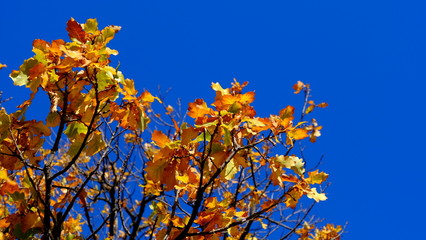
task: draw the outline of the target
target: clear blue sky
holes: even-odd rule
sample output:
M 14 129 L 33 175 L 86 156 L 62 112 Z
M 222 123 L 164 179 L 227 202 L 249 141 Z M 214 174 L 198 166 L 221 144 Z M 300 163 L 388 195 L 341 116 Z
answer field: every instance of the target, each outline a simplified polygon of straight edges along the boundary
M 324 127 L 323 135 L 316 144 L 309 146 L 306 152 L 310 161 L 317 161 L 323 153 L 325 157 L 321 169 L 330 173 L 329 200 L 317 206 L 316 213 L 327 221 L 339 224 L 348 223 L 346 239 L 419 239 L 424 228 L 425 202 L 423 191 L 425 187 L 426 112 L 426 1 L 309 0 L 229 1 L 109 1 L 34 1 L 22 0 L 18 1 L 3 1 L 0 5 L 0 62 L 10 66 L 0 72 L 0 90 L 15 98 L 5 106 L 14 106 L 27 97 L 24 90 L 14 86 L 7 76 L 12 69 L 17 69 L 24 59 L 32 56 L 31 47 L 32 40 L 39 38 L 47 40 L 66 38 L 65 23 L 71 16 L 82 23 L 88 18 L 97 18 L 101 26 L 118 25 L 124 27 L 110 46 L 120 51 L 116 60 L 121 62 L 121 69 L 126 77 L 135 79 L 138 89 L 146 88 L 155 93 L 158 84 L 164 89 L 173 88 L 167 98 L 173 103 L 178 96 L 186 103 L 200 97 L 212 97 L 209 83 L 218 81 L 227 86 L 234 77 L 241 81 L 250 81 L 249 89 L 257 92 L 256 106 L 260 115 L 275 113 L 282 107 L 300 102 L 301 98 L 292 94 L 291 86 L 298 80 L 311 83 L 315 100 L 328 102 L 330 107 L 316 113 L 316 118 Z

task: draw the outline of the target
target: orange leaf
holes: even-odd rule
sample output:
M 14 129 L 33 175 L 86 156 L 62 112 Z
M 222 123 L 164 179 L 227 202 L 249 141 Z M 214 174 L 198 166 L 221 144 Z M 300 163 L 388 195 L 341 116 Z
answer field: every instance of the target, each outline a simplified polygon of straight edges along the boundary
M 145 90 L 142 94 L 142 100 L 145 102 L 154 102 L 155 98 L 156 99 L 161 103 L 160 99 L 158 97 L 154 97 L 150 92 L 146 91 Z
M 13 181 L 5 181 L 0 188 L 0 195 L 10 194 L 14 194 L 12 193 L 19 191 L 19 187 L 17 183 Z
M 297 83 L 293 85 L 293 89 L 296 91 L 293 93 L 297 94 L 301 92 L 300 91 L 305 87 L 305 84 L 303 82 L 299 81 Z
M 244 104 L 248 104 L 253 102 L 255 98 L 255 93 L 253 92 L 247 92 L 247 93 L 240 95 L 240 102 Z
M 10 224 L 10 222 L 6 221 L 9 219 L 5 218 L 2 218 L 4 219 L 0 219 L 0 228 L 7 228 Z
M 39 39 L 35 39 L 33 42 L 33 48 L 39 49 L 40 50 L 44 52 L 48 52 L 48 48 L 50 47 L 50 44 L 47 42 L 43 40 Z
M 324 102 L 317 105 L 317 107 L 319 107 L 324 108 L 328 106 L 328 104 Z
M 36 228 L 42 228 L 43 226 L 43 225 L 40 218 L 37 213 L 31 212 L 30 212 L 23 217 L 22 224 L 22 230 L 24 233 L 31 229 Z
M 190 127 L 182 130 L 181 144 L 183 145 L 187 145 L 190 141 L 198 136 L 199 131 L 192 127 Z
M 279 114 L 281 119 L 289 118 L 293 119 L 294 118 L 293 116 L 295 109 L 293 106 L 288 106 L 282 110 L 281 109 Z
M 293 189 L 286 193 L 286 198 L 284 202 L 285 202 L 286 206 L 294 209 L 297 205 L 299 199 L 303 196 L 303 192 L 299 191 L 301 190 L 297 188 L 293 188 Z
M 212 109 L 208 107 L 207 106 L 203 99 L 196 99 L 194 103 L 189 103 L 188 111 L 189 109 L 188 116 L 194 118 L 202 117 L 207 114 L 212 114 Z
M 266 211 L 268 211 L 272 208 L 277 204 L 277 200 L 269 200 L 265 202 L 261 205 L 262 210 L 269 209 Z
M 155 161 L 148 161 L 147 163 L 147 167 L 144 169 L 147 174 L 147 179 L 151 180 L 155 182 L 158 182 L 163 179 L 164 171 L 167 165 L 167 159 L 160 159 L 160 160 L 153 162 Z
M 164 147 L 168 142 L 169 144 L 170 140 L 165 134 L 160 131 L 156 130 L 154 130 L 154 131 L 151 138 L 159 147 Z

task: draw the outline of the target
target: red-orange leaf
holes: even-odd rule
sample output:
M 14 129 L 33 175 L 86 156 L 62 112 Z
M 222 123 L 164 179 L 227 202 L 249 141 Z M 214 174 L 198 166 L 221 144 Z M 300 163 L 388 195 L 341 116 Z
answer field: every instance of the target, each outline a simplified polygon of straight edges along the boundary
M 324 108 L 328 106 L 328 104 L 324 102 L 319 104 L 318 103 L 317 107 Z
M 68 31 L 68 34 L 71 39 L 75 39 L 82 43 L 85 43 L 86 41 L 86 34 L 83 29 L 81 25 L 76 21 L 72 18 L 67 22 L 67 26 L 66 30 Z
M 0 195 L 11 194 L 15 192 L 19 191 L 19 187 L 17 183 L 12 181 L 7 181 L 3 183 L 0 188 Z

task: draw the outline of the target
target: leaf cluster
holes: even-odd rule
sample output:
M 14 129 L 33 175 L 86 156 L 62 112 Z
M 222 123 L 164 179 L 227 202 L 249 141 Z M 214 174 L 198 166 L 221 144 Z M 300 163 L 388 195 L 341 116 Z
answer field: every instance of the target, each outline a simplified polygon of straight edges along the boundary
M 313 230 L 315 221 L 307 218 L 312 205 L 307 208 L 302 206 L 304 196 L 316 203 L 327 199 L 321 188 L 329 175 L 316 169 L 308 171 L 301 155 L 297 156 L 294 149 L 296 142 L 306 139 L 315 142 L 322 128 L 315 119 L 307 122 L 302 119 L 316 107 L 327 107 L 326 103 L 316 104 L 309 99 L 310 85 L 299 82 L 293 86 L 296 92 L 305 92 L 304 107 L 300 121 L 295 120 L 295 108 L 289 105 L 268 117 L 258 117 L 252 104 L 256 93 L 243 91 L 248 82 L 240 83 L 236 79 L 228 89 L 216 82 L 211 86 L 216 95 L 211 104 L 200 98 L 188 104 L 187 121 L 170 106 L 147 91 L 138 93 L 132 79 L 127 79 L 118 68 L 110 66 L 110 57 L 119 53 L 107 46 L 121 27 L 109 26 L 99 30 L 96 19 L 88 19 L 83 25 L 72 19 L 67 22 L 67 30 L 71 41 L 57 40 L 50 42 L 38 39 L 33 42 L 34 56 L 24 61 L 18 70 L 14 70 L 10 75 L 15 85 L 28 87 L 31 91 L 29 98 L 18 106 L 18 111 L 7 113 L 3 107 L 0 111 L 0 217 L 0 239 L 133 239 L 139 238 L 155 239 L 226 239 L 267 238 L 279 233 L 284 240 L 296 234 L 303 239 L 338 239 L 342 228 L 328 225 L 321 230 Z M 26 120 L 26 113 L 39 93 L 49 97 L 49 113 L 40 120 Z M 164 106 L 163 115 L 156 113 L 152 106 L 155 101 Z

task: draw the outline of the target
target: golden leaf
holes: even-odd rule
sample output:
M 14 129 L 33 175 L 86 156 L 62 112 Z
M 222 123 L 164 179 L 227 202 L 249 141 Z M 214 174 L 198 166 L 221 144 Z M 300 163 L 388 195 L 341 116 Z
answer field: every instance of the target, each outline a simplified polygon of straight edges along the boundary
M 287 132 L 287 136 L 292 139 L 296 140 L 300 140 L 309 137 L 308 132 L 306 129 L 301 128 L 297 128 Z
M 309 177 L 305 179 L 307 183 L 312 184 L 320 184 L 324 182 L 328 177 L 328 174 L 321 172 L 319 174 L 319 170 L 318 169 L 316 170 L 308 173 Z

